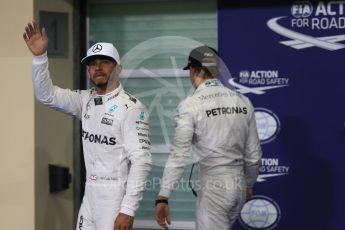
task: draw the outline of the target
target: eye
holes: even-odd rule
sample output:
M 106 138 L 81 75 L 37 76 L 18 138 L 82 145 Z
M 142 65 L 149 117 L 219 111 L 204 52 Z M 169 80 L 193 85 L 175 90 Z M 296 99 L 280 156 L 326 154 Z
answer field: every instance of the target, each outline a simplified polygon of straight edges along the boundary
M 88 66 L 90 67 L 94 67 L 96 65 L 95 61 L 90 61 L 92 62 L 89 62 Z
M 102 60 L 102 64 L 110 64 L 111 62 L 112 61 L 106 60 Z

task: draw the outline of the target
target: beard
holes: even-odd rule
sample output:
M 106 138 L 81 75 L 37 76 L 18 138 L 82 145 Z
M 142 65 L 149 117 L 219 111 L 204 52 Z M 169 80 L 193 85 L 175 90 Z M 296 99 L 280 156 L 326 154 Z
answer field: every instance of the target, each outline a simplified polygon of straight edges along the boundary
M 94 79 L 90 79 L 90 80 L 96 87 L 101 88 L 106 88 L 108 86 L 109 80 L 104 81 L 100 82 L 96 82 Z
M 107 86 L 107 85 L 111 83 L 110 82 L 112 78 L 111 74 L 109 77 L 106 73 L 102 72 L 99 72 L 92 77 L 90 77 L 90 81 L 97 87 L 103 88 Z
M 118 77 L 114 75 L 110 75 L 112 76 L 97 78 L 90 78 L 90 80 L 96 87 L 98 89 L 105 92 L 114 90 L 119 84 L 118 81 Z

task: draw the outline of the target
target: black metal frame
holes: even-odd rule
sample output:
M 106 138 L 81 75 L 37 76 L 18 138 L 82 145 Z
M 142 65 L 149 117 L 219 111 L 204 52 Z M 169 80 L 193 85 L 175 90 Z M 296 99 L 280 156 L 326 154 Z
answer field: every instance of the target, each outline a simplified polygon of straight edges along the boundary
M 74 66 L 73 70 L 74 82 L 74 88 L 79 89 L 86 89 L 87 83 L 86 74 L 86 70 L 84 66 L 80 62 L 84 56 L 86 52 L 87 43 L 87 27 L 86 23 L 87 19 L 87 7 L 88 1 L 84 0 L 73 0 L 73 51 L 74 55 L 73 62 Z M 79 210 L 85 189 L 85 181 L 86 173 L 82 146 L 81 135 L 81 123 L 78 119 L 74 119 L 73 126 L 74 141 L 73 153 L 74 151 L 73 160 L 74 169 L 73 173 L 74 177 L 73 179 L 74 199 L 74 226 L 76 226 L 77 218 Z

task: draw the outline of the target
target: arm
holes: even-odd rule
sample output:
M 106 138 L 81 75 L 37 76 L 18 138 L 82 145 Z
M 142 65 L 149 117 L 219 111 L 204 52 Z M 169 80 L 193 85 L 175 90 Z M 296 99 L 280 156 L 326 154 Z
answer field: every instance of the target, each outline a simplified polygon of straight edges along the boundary
M 191 109 L 193 105 L 190 105 L 188 102 L 184 101 L 181 105 L 177 115 L 175 119 L 176 121 L 176 125 L 173 144 L 171 148 L 171 152 L 165 167 L 163 175 L 161 189 L 158 195 L 164 197 L 169 197 L 171 192 L 177 185 L 177 184 L 181 178 L 187 164 L 190 159 L 191 155 L 191 148 L 194 131 L 193 115 Z
M 149 116 L 144 107 L 140 108 L 134 108 L 129 110 L 126 115 L 123 125 L 123 129 L 125 152 L 131 163 L 127 180 L 127 185 L 125 195 L 122 201 L 120 212 L 133 217 L 139 206 L 139 202 L 142 198 L 145 185 L 148 176 L 151 170 L 151 155 L 150 151 L 149 128 L 148 122 Z
M 29 49 L 35 57 L 33 57 L 32 78 L 35 95 L 38 100 L 45 105 L 52 108 L 77 117 L 81 119 L 81 113 L 82 105 L 81 100 L 82 96 L 81 93 L 75 92 L 68 89 L 62 89 L 53 85 L 48 68 L 48 60 L 47 53 L 48 41 L 48 37 L 44 27 L 41 31 L 36 22 L 32 22 L 34 23 L 29 23 L 25 30 L 23 37 Z
M 69 89 L 63 89 L 53 85 L 48 68 L 48 58 L 46 52 L 42 55 L 33 57 L 32 77 L 34 92 L 37 99 L 39 101 L 43 104 L 49 107 L 67 114 L 75 116 L 81 120 L 82 108 L 82 95 L 83 91 L 73 91 Z
M 191 109 L 193 105 L 189 105 L 185 102 L 181 104 L 180 108 L 176 117 L 176 125 L 173 145 L 172 146 L 170 155 L 165 167 L 160 191 L 157 200 L 168 199 L 172 190 L 176 187 L 178 183 L 181 178 L 187 164 L 191 156 L 191 148 L 194 131 L 193 117 Z M 163 228 L 168 229 L 168 225 L 171 225 L 171 220 L 169 208 L 167 203 L 159 203 L 156 207 L 155 217 L 158 224 Z
M 252 188 L 257 179 L 259 173 L 259 169 L 261 161 L 262 153 L 260 142 L 257 131 L 254 109 L 252 109 L 252 112 L 249 119 L 248 130 L 248 136 L 246 141 L 245 150 L 245 155 L 244 160 L 245 164 L 244 169 L 247 188 Z M 252 193 L 252 191 L 247 191 L 247 193 Z M 252 106 L 250 103 L 250 107 L 252 108 Z

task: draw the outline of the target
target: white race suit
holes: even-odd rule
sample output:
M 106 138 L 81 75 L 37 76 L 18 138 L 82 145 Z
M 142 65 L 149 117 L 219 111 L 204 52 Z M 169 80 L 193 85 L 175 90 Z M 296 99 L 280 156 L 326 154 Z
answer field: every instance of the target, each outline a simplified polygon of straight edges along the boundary
M 80 119 L 82 123 L 82 137 L 86 171 L 86 178 L 85 193 L 78 217 L 77 230 L 113 230 L 114 222 L 119 212 L 133 216 L 138 208 L 144 188 L 145 183 L 151 168 L 151 160 L 149 135 L 148 114 L 144 106 L 141 102 L 124 91 L 121 84 L 113 91 L 105 95 L 98 95 L 94 89 L 75 91 L 60 88 L 53 85 L 48 68 L 48 58 L 46 53 L 33 58 L 33 84 L 36 97 L 40 102 L 49 107 Z
M 198 193 L 196 208 L 196 230 L 229 230 L 237 217 L 245 201 L 246 187 L 252 187 L 257 178 L 262 153 L 257 131 L 254 109 L 248 98 L 223 86 L 219 80 L 211 79 L 206 81 L 197 88 L 193 95 L 187 98 L 180 104 L 177 113 L 174 139 L 169 158 L 164 171 L 161 189 L 159 195 L 169 197 L 170 193 L 178 184 L 184 170 L 191 156 L 196 163 L 198 175 L 198 180 L 195 187 Z

